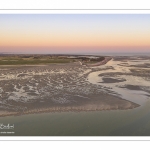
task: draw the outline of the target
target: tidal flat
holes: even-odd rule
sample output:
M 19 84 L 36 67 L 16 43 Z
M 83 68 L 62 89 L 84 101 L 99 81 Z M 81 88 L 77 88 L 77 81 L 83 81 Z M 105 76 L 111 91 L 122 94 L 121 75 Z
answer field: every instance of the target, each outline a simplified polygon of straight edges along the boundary
M 65 119 L 67 115 L 76 116 L 75 120 L 78 115 L 87 115 L 93 119 L 95 113 L 98 121 L 99 116 L 104 122 L 111 123 L 107 120 L 109 115 L 112 123 L 112 119 L 116 120 L 116 126 L 124 126 L 116 118 L 124 117 L 128 114 L 133 115 L 134 119 L 128 116 L 130 121 L 136 119 L 135 113 L 140 116 L 143 110 L 147 112 L 147 108 L 150 98 L 150 57 L 146 56 L 116 56 L 101 65 L 87 65 L 77 61 L 68 63 L 58 64 L 32 65 L 0 66 L 0 120 L 4 122 L 12 122 L 19 118 L 19 120 L 22 118 L 38 118 L 34 115 L 43 116 L 55 118 L 54 114 L 61 120 L 58 116 L 62 115 Z M 98 135 L 126 135 L 120 131 L 112 129 L 110 134 L 105 131 L 103 132 L 98 132 Z M 95 132 L 89 131 L 89 133 L 82 133 L 66 132 L 66 135 L 97 135 Z M 47 134 L 50 135 L 65 135 L 65 133 L 53 133 L 53 131 Z M 112 127 L 106 127 L 108 131 Z M 77 125 L 77 129 L 81 129 Z M 42 134 L 32 134 L 39 135 L 44 135 Z M 126 123 L 125 124 L 128 124 L 128 120 Z
M 141 106 L 136 101 L 128 99 L 125 95 L 127 90 L 132 87 L 129 82 L 134 78 L 135 80 L 133 83 L 134 86 L 141 86 L 141 92 L 146 92 L 143 94 L 149 96 L 149 89 L 148 79 L 144 79 L 146 74 L 150 70 L 144 69 L 145 72 L 141 78 L 136 71 L 140 69 L 126 65 L 122 66 L 121 61 L 117 61 L 117 58 L 107 60 L 109 61 L 101 64 L 103 65 L 84 65 L 78 62 L 74 62 L 61 64 L 35 65 L 12 66 L 2 66 L 0 76 L 0 108 L 1 106 L 0 116 L 29 114 L 33 113 L 65 111 L 94 111 L 122 109 L 130 109 L 135 108 Z M 139 85 L 138 78 L 143 85 Z

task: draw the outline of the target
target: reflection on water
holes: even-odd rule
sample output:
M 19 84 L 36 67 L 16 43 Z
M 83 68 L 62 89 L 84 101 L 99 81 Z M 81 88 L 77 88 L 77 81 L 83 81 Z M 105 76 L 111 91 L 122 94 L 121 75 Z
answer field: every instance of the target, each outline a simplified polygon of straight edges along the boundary
M 141 105 L 147 101 L 149 98 L 150 100 L 150 80 L 147 80 L 141 76 L 135 75 L 132 74 L 131 69 L 136 69 L 133 67 L 129 67 L 130 65 L 137 64 L 135 65 L 143 64 L 147 62 L 149 62 L 149 60 L 139 60 L 136 62 L 131 61 L 133 60 L 128 60 L 128 65 L 125 64 L 122 66 L 119 65 L 122 64 L 122 61 L 118 61 L 110 60 L 104 67 L 103 65 L 104 70 L 90 73 L 88 77 L 88 81 L 93 84 L 101 85 L 106 88 L 109 88 L 109 91 L 112 91 L 113 93 L 110 92 L 110 94 L 116 95 L 121 97 L 122 98 L 133 102 Z M 141 88 L 137 90 L 133 89 L 133 90 L 127 88 L 123 88 L 127 86 L 125 85 L 133 85 Z M 105 70 L 105 68 L 108 68 L 109 66 L 110 69 Z M 112 70 L 110 67 L 113 67 Z M 150 70 L 148 67 L 147 70 Z M 111 84 L 110 82 L 111 80 Z M 146 92 L 145 90 L 146 88 Z

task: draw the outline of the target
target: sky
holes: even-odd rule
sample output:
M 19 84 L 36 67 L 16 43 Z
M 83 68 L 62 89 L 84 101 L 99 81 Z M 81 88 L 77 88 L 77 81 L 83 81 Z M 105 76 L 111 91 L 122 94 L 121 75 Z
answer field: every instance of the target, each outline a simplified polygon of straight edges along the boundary
M 86 54 L 93 53 L 139 53 L 150 52 L 150 14 L 0 14 L 0 53 L 35 53 L 45 53 L 57 53 L 65 54 L 78 53 Z

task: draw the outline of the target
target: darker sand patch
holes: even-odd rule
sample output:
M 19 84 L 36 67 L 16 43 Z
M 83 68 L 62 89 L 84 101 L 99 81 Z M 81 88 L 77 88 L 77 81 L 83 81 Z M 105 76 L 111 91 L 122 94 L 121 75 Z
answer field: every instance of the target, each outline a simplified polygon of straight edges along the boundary
M 119 87 L 122 88 L 126 88 L 130 90 L 142 90 L 140 86 L 132 85 L 126 85 L 123 87 Z
M 102 82 L 102 83 L 118 83 L 118 82 L 123 82 L 126 81 L 125 79 L 103 78 L 102 79 L 104 82 Z M 100 83 L 101 83 L 101 82 Z
M 23 77 L 29 75 L 27 74 L 20 74 L 16 77 Z

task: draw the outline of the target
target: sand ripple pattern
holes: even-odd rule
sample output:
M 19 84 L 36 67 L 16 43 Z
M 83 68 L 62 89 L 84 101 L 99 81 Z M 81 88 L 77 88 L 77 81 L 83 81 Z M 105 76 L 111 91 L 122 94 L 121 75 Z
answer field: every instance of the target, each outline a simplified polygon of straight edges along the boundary
M 53 111 L 83 111 L 81 110 L 90 111 L 102 110 L 119 109 L 130 109 L 140 106 L 136 104 L 122 99 L 118 97 L 118 95 L 113 96 L 108 94 L 116 93 L 111 89 L 113 88 L 103 84 L 93 83 L 89 77 L 93 73 L 101 72 L 106 73 L 108 70 L 113 69 L 114 66 L 108 65 L 98 67 L 93 67 L 83 66 L 74 62 L 69 64 L 58 65 L 36 66 L 18 66 L 8 67 L 4 70 L 0 72 L 0 106 L 2 113 L 0 116 L 11 115 L 16 114 L 19 112 L 27 114 L 30 113 Z M 94 75 L 93 80 L 97 79 Z

